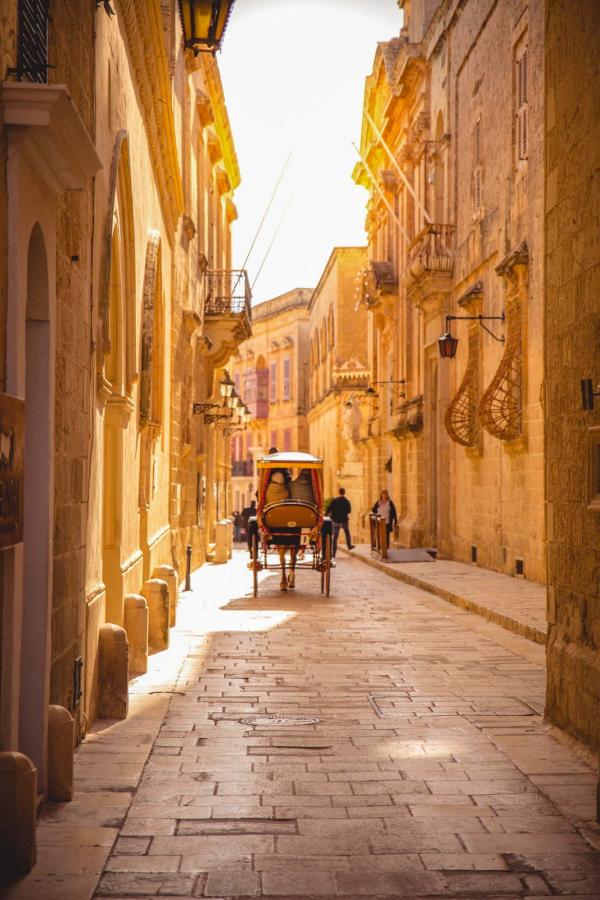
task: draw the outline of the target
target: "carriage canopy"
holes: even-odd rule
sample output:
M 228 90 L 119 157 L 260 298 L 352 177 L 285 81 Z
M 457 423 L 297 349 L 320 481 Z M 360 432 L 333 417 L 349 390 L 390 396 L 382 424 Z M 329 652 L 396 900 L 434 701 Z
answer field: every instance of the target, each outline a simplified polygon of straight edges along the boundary
M 279 452 L 263 456 L 257 462 L 257 469 L 268 469 L 286 467 L 292 467 L 312 469 L 322 469 L 323 465 L 322 458 L 303 452 Z

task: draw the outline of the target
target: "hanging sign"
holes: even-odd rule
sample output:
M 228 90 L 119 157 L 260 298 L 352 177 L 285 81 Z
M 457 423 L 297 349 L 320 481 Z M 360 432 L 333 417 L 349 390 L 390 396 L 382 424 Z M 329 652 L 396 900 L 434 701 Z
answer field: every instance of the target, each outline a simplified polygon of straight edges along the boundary
M 0 548 L 6 548 L 22 542 L 23 538 L 24 487 L 24 401 L 0 392 Z

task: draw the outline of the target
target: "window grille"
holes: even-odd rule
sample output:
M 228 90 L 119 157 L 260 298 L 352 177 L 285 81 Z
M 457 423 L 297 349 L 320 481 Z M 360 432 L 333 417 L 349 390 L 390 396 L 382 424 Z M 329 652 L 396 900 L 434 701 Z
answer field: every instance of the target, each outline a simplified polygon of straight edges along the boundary
M 527 160 L 528 154 L 528 50 L 526 45 L 517 56 L 516 61 L 515 86 L 516 90 L 516 143 L 517 161 Z
M 18 13 L 18 59 L 16 73 L 18 80 L 26 79 L 38 83 L 47 83 L 48 77 L 48 34 L 49 0 L 19 0 Z

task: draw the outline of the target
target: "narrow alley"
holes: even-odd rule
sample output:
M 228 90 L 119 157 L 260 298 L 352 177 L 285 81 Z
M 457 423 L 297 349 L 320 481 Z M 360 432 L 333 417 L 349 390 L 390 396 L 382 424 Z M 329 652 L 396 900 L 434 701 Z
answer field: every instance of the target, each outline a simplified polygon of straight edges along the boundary
M 29 876 L 1 895 L 14 900 L 82 900 L 88 896 L 117 898 L 360 897 L 538 897 L 556 894 L 592 900 L 600 895 L 600 829 L 594 823 L 596 773 L 544 724 L 544 647 L 347 557 L 337 561 L 331 598 L 321 596 L 313 572 L 299 573 L 297 591 L 280 594 L 277 574 L 263 574 L 258 599 L 252 598 L 246 553 L 236 552 L 230 564 L 199 569 L 191 593 L 183 594 L 169 651 L 152 656 L 149 673 L 132 682 L 132 709 L 126 721 L 96 723 L 76 755 L 76 791 L 71 804 L 48 804 L 38 827 L 38 865 Z

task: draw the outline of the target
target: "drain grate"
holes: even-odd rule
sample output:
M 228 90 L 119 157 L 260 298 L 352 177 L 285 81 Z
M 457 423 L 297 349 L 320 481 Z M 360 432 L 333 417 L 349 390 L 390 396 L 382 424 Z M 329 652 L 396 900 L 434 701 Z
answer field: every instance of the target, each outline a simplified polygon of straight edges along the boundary
M 262 714 L 243 718 L 238 720 L 243 724 L 261 727 L 294 726 L 319 724 L 320 719 L 316 717 L 297 715 Z

